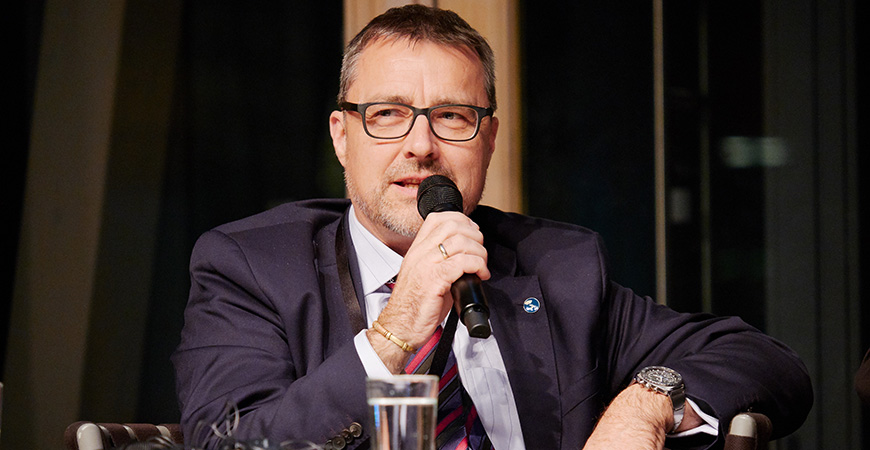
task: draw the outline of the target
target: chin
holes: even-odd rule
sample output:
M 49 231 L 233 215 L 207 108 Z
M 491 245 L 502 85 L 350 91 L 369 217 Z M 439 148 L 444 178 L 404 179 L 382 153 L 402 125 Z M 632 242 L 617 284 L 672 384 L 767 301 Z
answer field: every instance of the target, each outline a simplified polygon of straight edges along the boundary
M 415 238 L 422 224 L 422 220 L 419 216 L 414 218 L 404 217 L 397 217 L 390 215 L 386 215 L 379 220 L 383 226 L 394 233 L 406 237 Z

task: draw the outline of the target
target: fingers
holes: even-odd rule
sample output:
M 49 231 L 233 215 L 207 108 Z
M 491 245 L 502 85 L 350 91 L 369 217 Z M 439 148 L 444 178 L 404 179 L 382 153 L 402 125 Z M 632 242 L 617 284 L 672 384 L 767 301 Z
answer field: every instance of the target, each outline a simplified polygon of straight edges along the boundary
M 468 242 L 460 238 L 452 237 L 440 243 L 430 252 L 434 255 L 431 259 L 437 260 L 432 263 L 433 270 L 441 271 L 446 279 L 449 279 L 451 283 L 466 273 L 475 274 L 483 280 L 490 279 L 490 273 L 487 264 L 487 255 L 483 246 L 474 242 Z
M 420 229 L 413 243 L 405 255 L 391 298 L 378 320 L 396 334 L 414 345 L 425 341 L 446 316 L 453 303 L 450 289 L 453 283 L 465 273 L 475 274 L 482 279 L 489 279 L 490 273 L 487 267 L 487 253 L 483 245 L 483 236 L 478 226 L 466 216 L 457 212 L 444 212 L 429 215 Z
M 437 270 L 443 270 L 445 275 L 450 274 L 453 282 L 465 273 L 475 273 L 482 279 L 487 279 L 491 276 L 487 266 L 487 253 L 483 245 L 483 236 L 477 224 L 463 214 L 454 212 L 445 213 L 431 214 L 423 224 L 412 247 L 415 253 L 422 252 L 427 254 L 425 261 L 434 266 L 442 266 Z

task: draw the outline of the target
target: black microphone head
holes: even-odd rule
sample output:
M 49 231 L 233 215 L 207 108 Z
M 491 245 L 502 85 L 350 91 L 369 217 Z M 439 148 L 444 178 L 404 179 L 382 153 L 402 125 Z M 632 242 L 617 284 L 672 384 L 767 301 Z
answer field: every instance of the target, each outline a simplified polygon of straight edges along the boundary
M 417 196 L 418 210 L 424 221 L 430 212 L 454 211 L 463 212 L 463 203 L 462 196 L 455 183 L 446 176 L 438 175 L 432 175 L 423 180 L 419 185 Z

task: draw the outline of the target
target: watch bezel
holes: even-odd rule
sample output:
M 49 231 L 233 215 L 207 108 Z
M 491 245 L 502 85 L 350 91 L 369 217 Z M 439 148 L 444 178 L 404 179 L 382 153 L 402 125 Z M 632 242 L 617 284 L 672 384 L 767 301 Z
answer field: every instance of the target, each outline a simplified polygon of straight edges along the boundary
M 683 386 L 683 380 L 681 375 L 676 371 L 667 367 L 661 366 L 651 366 L 643 368 L 637 375 L 638 382 L 651 389 L 659 390 L 663 393 L 667 393 L 672 390 Z M 664 374 L 664 376 L 658 374 Z

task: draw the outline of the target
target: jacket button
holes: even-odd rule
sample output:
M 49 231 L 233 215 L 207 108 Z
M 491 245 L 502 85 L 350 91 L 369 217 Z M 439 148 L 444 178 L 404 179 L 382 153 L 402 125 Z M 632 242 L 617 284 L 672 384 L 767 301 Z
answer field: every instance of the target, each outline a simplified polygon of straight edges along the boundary
M 354 438 L 359 438 L 362 434 L 362 428 L 360 424 L 356 422 L 353 422 L 348 428 L 348 430 Z
M 346 442 L 344 438 L 340 436 L 337 436 L 332 439 L 332 443 L 333 447 L 337 450 L 341 450 L 345 448 L 346 446 Z

